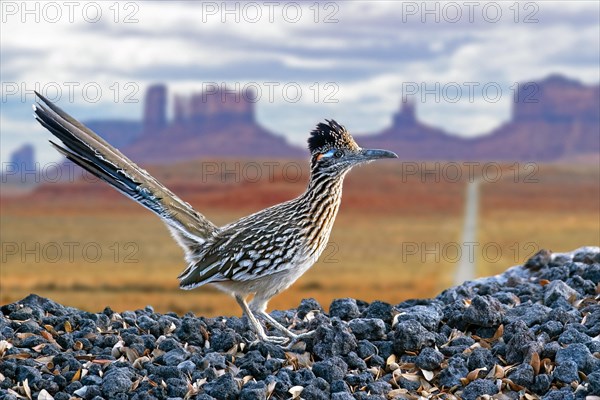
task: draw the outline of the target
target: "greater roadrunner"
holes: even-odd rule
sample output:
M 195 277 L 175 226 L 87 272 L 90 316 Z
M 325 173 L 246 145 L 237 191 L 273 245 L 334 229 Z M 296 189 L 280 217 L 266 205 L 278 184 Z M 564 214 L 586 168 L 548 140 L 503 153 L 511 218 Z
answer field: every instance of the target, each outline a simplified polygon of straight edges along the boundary
M 291 339 L 300 338 L 266 313 L 267 302 L 277 294 L 286 289 L 313 265 L 325 248 L 340 204 L 344 176 L 354 165 L 382 158 L 397 158 L 396 154 L 383 150 L 367 150 L 360 148 L 345 128 L 332 120 L 317 125 L 310 135 L 308 145 L 311 154 L 310 165 L 310 179 L 306 191 L 297 198 L 265 209 L 222 227 L 217 227 L 91 130 L 37 93 L 43 104 L 34 105 L 35 118 L 64 144 L 64 148 L 51 141 L 53 146 L 67 158 L 158 215 L 164 222 L 179 245 L 183 248 L 188 266 L 178 277 L 181 289 L 191 289 L 209 283 L 232 295 L 240 305 L 261 340 L 283 343 L 289 340 L 285 337 L 268 336 L 256 317 L 260 317 Z M 250 304 L 245 300 L 254 294 Z

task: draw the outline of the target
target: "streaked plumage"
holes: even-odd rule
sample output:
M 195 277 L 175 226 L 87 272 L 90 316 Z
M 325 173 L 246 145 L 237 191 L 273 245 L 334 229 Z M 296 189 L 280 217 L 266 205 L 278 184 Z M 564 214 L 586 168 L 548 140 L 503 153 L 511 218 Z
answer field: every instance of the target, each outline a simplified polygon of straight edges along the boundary
M 274 296 L 287 288 L 313 265 L 326 247 L 341 200 L 343 178 L 355 164 L 376 159 L 397 157 L 394 153 L 381 150 L 362 150 L 345 128 L 334 121 L 319 124 L 311 133 L 308 142 L 311 155 L 311 175 L 307 190 L 297 198 L 265 209 L 220 228 L 216 226 L 92 131 L 38 94 L 43 104 L 38 103 L 34 108 L 36 119 L 63 143 L 64 147 L 51 142 L 60 153 L 156 214 L 165 222 L 174 237 L 184 250 L 188 266 L 179 276 L 181 289 L 190 289 L 210 283 L 234 296 L 253 325 L 260 339 L 281 342 L 288 339 L 268 336 L 254 315 L 261 317 L 291 338 L 298 337 L 266 314 L 267 303 Z M 255 295 L 248 306 L 245 299 L 251 294 Z

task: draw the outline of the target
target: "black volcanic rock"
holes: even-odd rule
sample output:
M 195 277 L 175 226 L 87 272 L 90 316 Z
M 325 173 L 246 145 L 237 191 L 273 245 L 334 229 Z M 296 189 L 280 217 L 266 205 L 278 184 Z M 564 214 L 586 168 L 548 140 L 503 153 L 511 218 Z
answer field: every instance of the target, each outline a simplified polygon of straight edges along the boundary
M 588 247 L 567 254 L 550 254 L 548 261 L 535 257 L 524 266 L 514 267 L 497 276 L 475 280 L 445 291 L 438 298 L 406 301 L 393 307 L 379 302 L 368 304 L 350 298 L 333 301 L 329 316 L 315 300 L 303 301 L 297 311 L 273 313 L 297 330 L 316 329 L 316 335 L 287 348 L 269 343 L 255 342 L 256 335 L 237 317 L 212 319 L 156 313 L 151 306 L 132 312 L 116 313 L 108 308 L 96 314 L 63 306 L 51 300 L 31 295 L 21 301 L 0 307 L 0 398 L 16 398 L 12 391 L 22 394 L 25 380 L 34 399 L 48 393 L 56 399 L 82 398 L 147 399 L 186 398 L 207 399 L 283 399 L 296 395 L 308 399 L 385 399 L 407 391 L 410 396 L 429 396 L 424 387 L 431 385 L 458 398 L 475 399 L 500 393 L 507 398 L 518 398 L 526 394 L 546 399 L 583 398 L 600 394 L 600 348 L 596 339 L 600 315 L 595 292 L 587 291 L 585 281 L 597 287 L 600 249 Z M 499 301 L 505 298 L 503 290 L 509 290 L 519 301 Z M 66 320 L 70 325 L 69 333 L 65 327 Z

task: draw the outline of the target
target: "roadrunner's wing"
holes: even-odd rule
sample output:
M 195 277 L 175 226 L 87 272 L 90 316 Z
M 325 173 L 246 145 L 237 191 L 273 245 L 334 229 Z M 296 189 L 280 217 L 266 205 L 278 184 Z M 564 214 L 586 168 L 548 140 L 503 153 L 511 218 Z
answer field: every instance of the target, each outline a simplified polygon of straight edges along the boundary
M 184 289 L 190 289 L 209 283 L 215 283 L 227 281 L 247 282 L 255 279 L 284 272 L 297 266 L 294 262 L 301 246 L 302 237 L 296 225 L 275 216 L 280 209 L 288 206 L 289 202 L 277 205 L 241 219 L 232 224 L 222 227 L 219 233 L 206 246 L 198 259 L 191 262 L 187 269 L 179 275 L 180 287 Z
M 63 143 L 65 148 L 51 141 L 52 145 L 67 158 L 158 215 L 166 224 L 179 244 L 183 247 L 189 261 L 210 235 L 219 229 L 187 203 L 183 201 L 144 170 L 139 167 L 91 130 L 36 92 L 42 102 L 34 105 L 35 118 L 47 129 Z

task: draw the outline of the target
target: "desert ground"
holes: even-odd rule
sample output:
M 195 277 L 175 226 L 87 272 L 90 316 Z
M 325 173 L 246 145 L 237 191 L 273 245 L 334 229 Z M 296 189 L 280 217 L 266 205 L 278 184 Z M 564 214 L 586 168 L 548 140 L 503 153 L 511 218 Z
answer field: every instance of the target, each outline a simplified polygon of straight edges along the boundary
M 295 308 L 302 298 L 314 297 L 326 308 L 334 298 L 348 297 L 397 303 L 410 298 L 433 296 L 452 284 L 456 267 L 461 258 L 470 255 L 460 253 L 466 186 L 471 179 L 480 178 L 480 200 L 476 243 L 469 245 L 476 262 L 476 277 L 496 274 L 525 260 L 541 248 L 563 251 L 600 243 L 600 174 L 597 167 L 588 165 L 539 165 L 482 163 L 472 166 L 456 163 L 411 163 L 392 160 L 356 168 L 346 177 L 342 204 L 328 247 L 318 263 L 289 289 L 272 300 L 269 309 Z M 1 206 L 2 267 L 0 273 L 0 303 L 5 304 L 35 293 L 68 305 L 96 312 L 108 306 L 117 311 L 141 308 L 151 304 L 159 312 L 193 313 L 206 316 L 237 315 L 242 313 L 233 299 L 209 286 L 189 291 L 180 291 L 176 277 L 186 267 L 181 251 L 157 217 L 100 182 L 82 179 L 80 173 L 63 183 L 46 182 L 29 193 L 2 197 Z M 305 161 L 217 160 L 187 162 L 169 166 L 147 166 L 149 171 L 216 224 L 221 225 L 268 206 L 294 197 L 304 190 L 308 177 Z

